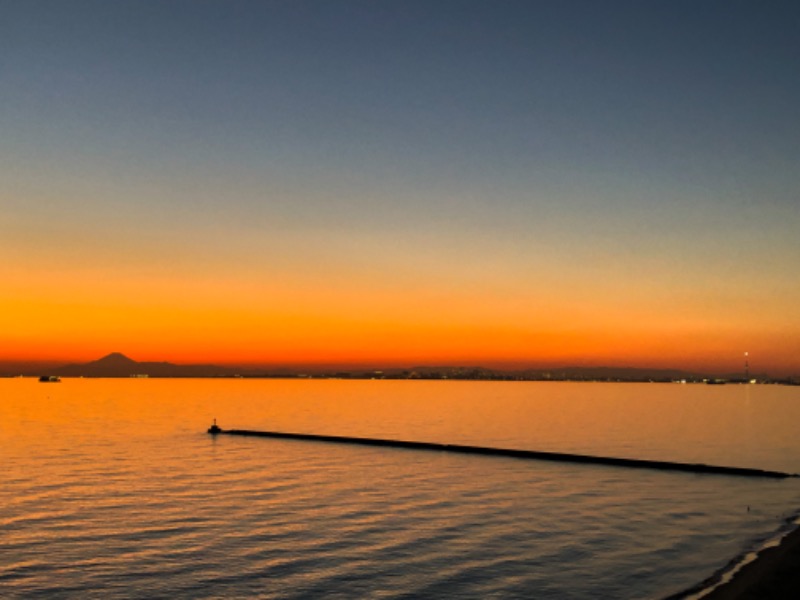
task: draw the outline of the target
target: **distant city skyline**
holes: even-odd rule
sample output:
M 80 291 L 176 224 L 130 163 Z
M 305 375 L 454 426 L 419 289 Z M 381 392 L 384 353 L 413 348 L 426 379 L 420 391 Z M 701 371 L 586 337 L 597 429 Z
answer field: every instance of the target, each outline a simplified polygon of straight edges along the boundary
M 192 1 L 6 0 L 0 31 L 0 282 L 0 363 L 90 361 L 116 349 L 141 361 L 254 365 L 478 365 L 486 367 L 621 366 L 725 373 L 748 369 L 776 376 L 800 375 L 800 146 L 800 6 L 793 2 L 479 1 Z
M 476 364 L 422 364 L 414 365 L 396 364 L 280 364 L 256 365 L 204 363 L 200 364 L 180 363 L 159 360 L 139 361 L 121 352 L 113 352 L 86 362 L 0 362 L 0 377 L 34 376 L 99 377 L 204 377 L 338 377 L 412 379 L 464 379 L 559 380 L 576 381 L 583 380 L 700 382 L 783 383 L 800 384 L 800 377 L 750 371 L 747 355 L 742 369 L 713 372 L 664 367 L 652 368 L 621 365 L 552 365 L 510 364 L 491 366 Z

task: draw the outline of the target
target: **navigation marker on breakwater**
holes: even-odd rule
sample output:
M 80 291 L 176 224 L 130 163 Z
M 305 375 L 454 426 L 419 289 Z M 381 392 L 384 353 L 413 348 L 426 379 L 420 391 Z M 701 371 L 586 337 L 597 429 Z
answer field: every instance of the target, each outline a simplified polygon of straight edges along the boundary
M 751 468 L 717 466 L 698 463 L 685 463 L 653 460 L 595 456 L 565 453 L 496 448 L 451 444 L 342 436 L 246 430 L 224 430 L 219 427 L 214 419 L 213 425 L 208 429 L 208 433 L 214 435 L 220 434 L 333 443 L 397 448 L 509 457 L 560 462 L 605 465 L 610 466 L 724 475 L 775 478 L 780 479 L 800 476 L 796 474 Z

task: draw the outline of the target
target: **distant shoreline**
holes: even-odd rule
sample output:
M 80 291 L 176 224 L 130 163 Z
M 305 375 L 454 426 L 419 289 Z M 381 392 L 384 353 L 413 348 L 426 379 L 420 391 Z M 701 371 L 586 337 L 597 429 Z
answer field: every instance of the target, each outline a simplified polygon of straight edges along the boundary
M 800 384 L 800 374 L 772 377 L 763 372 L 754 372 L 749 370 L 721 373 L 690 372 L 682 369 L 615 366 L 580 366 L 534 367 L 507 369 L 474 365 L 433 365 L 399 366 L 298 365 L 250 367 L 240 365 L 190 364 L 177 364 L 168 362 L 138 361 L 118 352 L 114 352 L 99 359 L 84 363 L 63 364 L 43 363 L 0 363 L 0 376 L 120 377 L 149 378 L 263 378 L 437 380 L 496 381 L 579 381 L 602 382 L 657 382 L 722 384 L 727 383 L 769 383 Z
M 679 380 L 668 378 L 617 378 L 613 377 L 601 378 L 582 377 L 568 378 L 504 375 L 480 377 L 452 376 L 435 374 L 414 377 L 391 375 L 376 376 L 369 374 L 334 374 L 319 373 L 315 374 L 248 374 L 244 375 L 234 374 L 215 375 L 189 374 L 162 375 L 134 374 L 119 375 L 111 374 L 57 375 L 65 379 L 196 379 L 216 380 L 237 379 L 255 380 L 263 379 L 302 380 L 346 380 L 361 381 L 376 380 L 395 381 L 510 382 L 550 382 L 595 383 L 659 383 L 697 385 L 773 385 L 800 386 L 800 381 L 796 379 L 768 379 L 748 381 L 740 380 L 724 380 L 708 378 L 701 379 Z M 0 373 L 0 379 L 39 379 L 40 373 Z M 56 369 L 41 371 L 46 375 L 60 372 Z

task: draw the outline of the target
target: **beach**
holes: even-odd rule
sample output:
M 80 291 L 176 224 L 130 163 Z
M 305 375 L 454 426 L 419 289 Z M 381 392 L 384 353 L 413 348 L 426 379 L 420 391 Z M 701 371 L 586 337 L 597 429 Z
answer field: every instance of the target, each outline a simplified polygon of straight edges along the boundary
M 701 590 L 714 584 L 714 579 L 718 578 L 719 574 L 690 590 L 668 598 L 667 600 L 678 600 L 682 598 L 701 598 L 705 600 L 780 600 L 800 597 L 800 527 L 783 538 L 779 545 L 763 549 L 754 560 L 741 567 L 732 577 L 705 595 Z

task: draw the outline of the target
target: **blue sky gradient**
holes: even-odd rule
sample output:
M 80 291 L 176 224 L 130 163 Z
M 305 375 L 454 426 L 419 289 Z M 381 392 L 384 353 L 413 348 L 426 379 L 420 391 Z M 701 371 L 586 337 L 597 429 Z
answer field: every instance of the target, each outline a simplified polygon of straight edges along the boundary
M 760 330 L 782 331 L 780 369 L 800 367 L 787 353 L 800 351 L 799 227 L 800 89 L 800 8 L 795 2 L 651 1 L 453 1 L 73 1 L 5 0 L 0 28 L 0 204 L 0 252 L 17 267 L 3 275 L 21 295 L 26 278 L 58 265 L 60 271 L 95 272 L 122 285 L 132 277 L 233 277 L 233 284 L 282 278 L 294 287 L 339 286 L 398 294 L 437 288 L 457 296 L 476 288 L 493 291 L 496 298 L 528 298 L 539 281 L 554 298 L 598 299 L 597 318 L 620 298 L 638 298 L 632 313 L 671 322 L 676 305 L 692 306 L 693 321 L 712 323 L 725 314 L 725 331 L 761 315 Z M 502 305 L 487 300 L 481 314 L 503 313 Z

